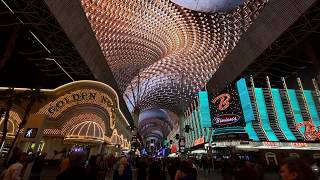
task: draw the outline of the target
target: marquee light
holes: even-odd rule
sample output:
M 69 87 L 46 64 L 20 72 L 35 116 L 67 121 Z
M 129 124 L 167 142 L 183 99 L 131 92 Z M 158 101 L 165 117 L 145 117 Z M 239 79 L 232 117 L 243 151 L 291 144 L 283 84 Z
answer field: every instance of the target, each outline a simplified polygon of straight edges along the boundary
M 92 113 L 81 113 L 81 114 L 73 116 L 69 121 L 65 122 L 64 123 L 62 126 L 62 133 L 65 134 L 72 128 L 76 125 L 74 124 L 78 124 L 89 120 L 99 124 L 99 125 L 102 129 L 104 133 L 105 131 L 105 123 L 103 119 L 96 114 Z
M 38 111 L 39 114 L 46 114 L 54 118 L 58 117 L 62 112 L 75 105 L 82 104 L 95 104 L 101 107 L 106 109 L 106 112 L 111 107 L 116 109 L 122 120 L 129 126 L 129 123 L 119 108 L 120 108 L 119 102 L 119 98 L 117 92 L 113 88 L 106 84 L 97 81 L 87 80 L 80 80 L 63 85 L 55 89 L 41 89 L 41 91 L 46 93 L 47 95 L 64 94 L 64 95 L 60 97 L 49 103 Z M 20 91 L 24 91 L 28 89 L 23 88 L 16 88 L 15 90 Z M 83 98 L 83 91 L 87 96 Z M 0 87 L 0 89 L 4 90 L 9 88 L 4 88 Z M 78 89 L 74 91 L 70 91 L 70 89 Z M 97 91 L 96 89 L 100 89 L 102 91 Z
M 84 121 L 86 122 L 82 122 L 72 127 L 65 138 L 65 140 L 83 141 L 86 142 L 104 142 L 104 131 L 101 126 L 97 123 L 92 121 Z
M 139 98 L 139 108 L 144 109 L 150 107 L 164 107 L 179 111 L 179 106 L 189 104 L 198 92 L 211 77 L 228 53 L 235 47 L 241 36 L 248 28 L 254 19 L 259 13 L 267 0 L 246 1 L 242 6 L 229 13 L 212 13 L 212 14 L 197 12 L 182 8 L 168 0 L 151 1 L 147 0 L 81 0 L 82 6 L 100 45 L 109 66 L 113 73 L 122 93 L 127 94 L 131 102 L 136 102 L 133 98 Z M 143 96 L 137 97 L 138 92 L 144 90 Z M 128 99 L 126 99 L 128 106 L 131 106 Z
M 9 118 L 7 128 L 7 136 L 10 137 L 14 137 L 18 130 L 17 128 L 18 126 L 21 122 L 21 118 L 19 114 L 14 110 L 11 110 L 9 113 Z M 0 136 L 2 136 L 2 132 L 3 128 L 4 117 L 0 117 Z
M 13 121 L 12 119 L 9 119 L 7 125 L 7 137 L 12 138 L 14 137 L 17 131 L 17 126 Z M 0 136 L 1 138 L 3 133 L 2 132 L 4 124 L 4 120 L 3 117 L 0 121 L 1 133 L 0 131 Z
M 108 112 L 111 107 L 115 108 L 114 105 L 113 101 L 111 97 L 105 93 L 98 91 L 94 89 L 89 89 L 81 88 L 81 89 L 73 91 L 66 93 L 65 94 L 50 102 L 39 110 L 39 113 L 43 113 L 48 115 L 53 118 L 55 118 L 59 116 L 63 112 L 69 108 L 76 105 L 83 104 L 95 104 L 103 108 Z

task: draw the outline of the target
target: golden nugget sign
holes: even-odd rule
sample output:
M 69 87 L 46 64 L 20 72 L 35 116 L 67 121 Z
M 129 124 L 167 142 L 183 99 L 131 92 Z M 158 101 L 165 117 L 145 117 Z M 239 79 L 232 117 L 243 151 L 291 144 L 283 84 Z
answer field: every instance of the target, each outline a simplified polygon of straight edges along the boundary
M 73 105 L 88 103 L 102 105 L 110 107 L 114 105 L 111 98 L 107 95 L 105 93 L 101 93 L 97 91 L 87 90 L 81 90 L 70 93 L 58 98 L 58 99 L 51 103 L 48 109 L 49 114 L 53 114 L 66 108 L 66 106 Z

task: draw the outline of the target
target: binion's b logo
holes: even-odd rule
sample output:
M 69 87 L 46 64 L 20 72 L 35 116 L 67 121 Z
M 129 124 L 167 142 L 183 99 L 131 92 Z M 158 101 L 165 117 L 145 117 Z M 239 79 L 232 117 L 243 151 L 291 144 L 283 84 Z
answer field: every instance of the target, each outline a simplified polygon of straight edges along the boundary
M 230 94 L 226 93 L 224 94 L 222 94 L 213 99 L 212 103 L 215 104 L 220 98 L 220 102 L 219 104 L 218 109 L 222 111 L 228 108 L 230 104 Z

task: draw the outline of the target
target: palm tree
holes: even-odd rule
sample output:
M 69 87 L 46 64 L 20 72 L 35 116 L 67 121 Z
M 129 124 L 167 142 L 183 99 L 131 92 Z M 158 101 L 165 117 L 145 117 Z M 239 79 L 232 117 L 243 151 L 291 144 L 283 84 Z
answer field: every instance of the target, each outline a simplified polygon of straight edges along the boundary
M 22 99 L 24 99 L 28 101 L 28 102 L 25 109 L 22 121 L 21 122 L 19 125 L 17 133 L 16 133 L 13 141 L 10 148 L 8 157 L 10 157 L 12 151 L 16 144 L 17 139 L 22 129 L 25 125 L 26 124 L 32 108 L 36 102 L 41 102 L 46 99 L 46 97 L 42 91 L 41 93 L 41 90 L 37 88 L 38 89 L 33 89 L 27 90 L 22 93 Z

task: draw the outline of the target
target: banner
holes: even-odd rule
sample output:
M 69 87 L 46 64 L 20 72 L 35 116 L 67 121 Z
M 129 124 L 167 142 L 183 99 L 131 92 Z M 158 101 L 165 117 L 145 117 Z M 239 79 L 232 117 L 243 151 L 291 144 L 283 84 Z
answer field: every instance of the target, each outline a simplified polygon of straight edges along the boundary
M 212 127 L 210 114 L 209 105 L 208 96 L 208 92 L 206 91 L 199 91 L 199 112 L 200 124 L 201 128 L 210 128 Z
M 209 97 L 210 103 L 210 112 L 212 125 L 214 129 L 213 139 L 214 141 L 219 140 L 217 141 L 232 140 L 249 140 L 248 135 L 244 129 L 245 121 L 243 116 L 242 107 L 240 103 L 239 96 L 237 90 L 233 87 L 229 85 L 225 89 L 221 94 L 214 96 Z
M 228 86 L 222 93 L 216 96 L 212 96 L 210 99 L 210 110 L 212 125 L 215 128 L 221 128 L 239 126 L 245 126 L 242 110 L 237 90 L 231 86 Z

